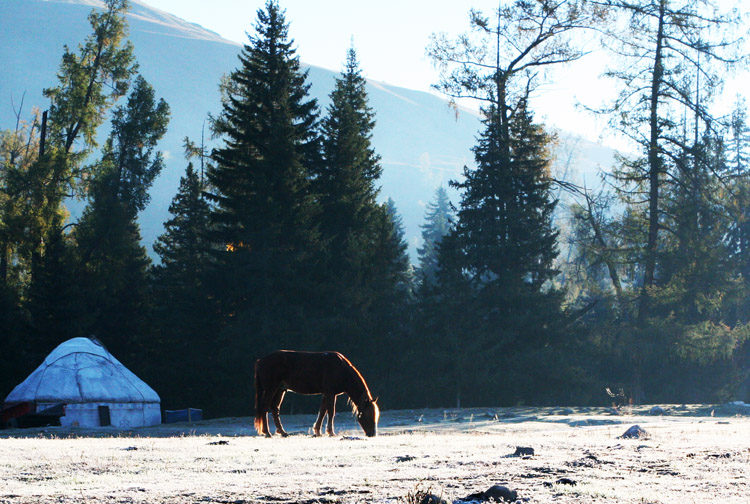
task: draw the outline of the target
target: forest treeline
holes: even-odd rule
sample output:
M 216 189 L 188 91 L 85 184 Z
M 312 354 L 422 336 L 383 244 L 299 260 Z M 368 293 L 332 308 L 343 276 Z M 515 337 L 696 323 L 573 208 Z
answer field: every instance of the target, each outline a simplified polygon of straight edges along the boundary
M 610 402 L 607 388 L 637 402 L 748 401 L 750 373 L 750 131 L 742 99 L 729 116 L 714 115 L 712 102 L 726 73 L 745 64 L 737 13 L 718 14 L 710 0 L 514 0 L 487 15 L 471 10 L 469 32 L 459 35 L 433 34 L 426 52 L 440 74 L 435 88 L 452 99 L 477 99 L 484 119 L 473 150 L 475 163 L 452 183 L 461 198 L 452 205 L 443 186 L 427 206 L 417 264 L 410 264 L 401 221 L 393 202 L 379 195 L 380 159 L 371 142 L 376 121 L 355 49 L 350 47 L 325 111 L 313 99 L 281 6 L 270 0 L 259 11 L 236 68 L 221 81 L 221 112 L 210 118 L 211 144 L 185 139 L 186 168 L 152 261 L 142 243 L 136 218 L 149 202 L 149 188 L 164 166 L 156 145 L 169 126 L 169 107 L 139 73 L 126 27 L 127 0 L 105 0 L 105 9 L 90 13 L 91 33 L 76 49 L 65 47 L 55 84 L 44 91 L 50 108 L 0 132 L 0 394 L 6 395 L 58 344 L 72 337 L 93 335 L 160 394 L 164 408 L 202 407 L 208 417 L 251 414 L 254 359 L 276 349 L 339 350 L 357 364 L 383 408 L 535 404 L 598 404 Z M 552 168 L 556 137 L 534 118 L 533 95 L 551 68 L 586 57 L 585 41 L 598 40 L 611 55 L 607 76 L 619 91 L 613 101 L 594 111 L 634 146 L 594 189 L 555 179 Z M 71 220 L 65 205 L 73 197 L 87 203 L 80 218 Z M 96 143 L 107 120 L 109 132 L 103 144 Z M 306 408 L 300 399 L 284 406 Z

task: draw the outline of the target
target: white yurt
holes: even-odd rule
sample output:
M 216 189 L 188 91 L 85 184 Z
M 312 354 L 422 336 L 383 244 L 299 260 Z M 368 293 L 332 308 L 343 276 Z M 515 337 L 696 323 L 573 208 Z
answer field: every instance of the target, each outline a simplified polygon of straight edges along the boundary
M 24 381 L 12 390 L 5 400 L 6 406 L 21 402 L 32 402 L 32 410 L 37 412 L 61 403 L 66 404 L 66 413 L 60 420 L 63 426 L 97 427 L 111 425 L 118 428 L 129 428 L 161 424 L 160 398 L 157 393 L 122 364 L 94 338 L 77 337 L 62 343 L 49 354 L 41 365 Z

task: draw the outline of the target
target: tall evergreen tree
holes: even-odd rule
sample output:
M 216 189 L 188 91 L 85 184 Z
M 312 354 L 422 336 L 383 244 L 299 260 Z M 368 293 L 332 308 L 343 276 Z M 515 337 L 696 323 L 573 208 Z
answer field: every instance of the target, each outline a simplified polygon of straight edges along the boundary
M 179 189 L 169 208 L 172 217 L 165 224 L 165 231 L 154 244 L 154 249 L 161 259 L 161 263 L 153 268 L 153 291 L 156 299 L 155 314 L 159 333 L 156 351 L 161 355 L 164 363 L 159 374 L 151 379 L 154 386 L 159 385 L 165 407 L 180 407 L 189 404 L 202 404 L 208 416 L 222 410 L 217 405 L 213 396 L 216 364 L 213 350 L 215 346 L 215 328 L 218 320 L 205 287 L 206 268 L 209 258 L 208 245 L 205 238 L 208 230 L 210 208 L 203 195 L 204 188 L 198 172 L 190 162 L 180 182 Z
M 192 163 L 188 163 L 185 175 L 181 178 L 178 192 L 169 207 L 169 211 L 172 216 L 164 225 L 166 231 L 158 237 L 154 245 L 154 251 L 159 255 L 161 262 L 155 269 L 156 275 L 169 284 L 168 293 L 175 290 L 199 290 L 202 274 L 208 255 L 207 245 L 205 239 L 208 229 L 208 221 L 210 207 L 204 197 L 204 186 Z
M 728 131 L 729 135 L 727 142 L 727 155 L 729 168 L 735 176 L 739 176 L 744 175 L 750 167 L 750 125 L 748 125 L 747 110 L 747 103 L 745 99 L 740 96 L 735 103 L 731 115 Z
M 317 101 L 308 97 L 309 86 L 288 34 L 288 26 L 277 2 L 270 0 L 258 12 L 254 32 L 240 54 L 240 67 L 233 71 L 226 83 L 223 110 L 213 123 L 214 132 L 223 138 L 223 145 L 213 152 L 214 167 L 207 171 L 209 186 L 208 199 L 213 203 L 208 238 L 212 245 L 212 294 L 219 303 L 226 322 L 224 352 L 226 365 L 245 378 L 231 381 L 242 384 L 250 381 L 245 363 L 251 356 L 279 346 L 306 347 L 315 336 L 316 314 L 320 309 L 314 287 L 314 275 L 320 259 L 319 232 L 316 226 L 319 206 L 311 189 L 311 179 L 320 162 Z
M 473 98 L 481 101 L 485 128 L 474 151 L 477 169 L 464 171 L 465 181 L 453 184 L 462 191 L 455 229 L 441 241 L 438 284 L 427 300 L 433 316 L 422 317 L 435 327 L 436 346 L 443 346 L 448 363 L 444 371 L 456 388 L 457 394 L 475 402 L 500 395 L 505 402 L 540 397 L 552 390 L 553 377 L 565 364 L 551 350 L 557 341 L 555 328 L 563 326 L 562 294 L 554 288 L 557 231 L 553 230 L 551 217 L 555 202 L 550 191 L 549 152 L 552 140 L 534 120 L 527 101 L 543 69 L 580 59 L 585 53 L 572 35 L 577 30 L 597 25 L 607 12 L 600 5 L 573 0 L 528 2 L 519 0 L 499 7 L 493 17 L 471 10 L 470 17 L 472 31 L 451 42 L 445 35 L 434 35 L 427 52 L 441 72 L 437 89 L 454 98 Z M 548 371 L 535 376 L 513 371 L 518 361 Z M 455 358 L 465 365 L 458 367 L 482 370 L 469 377 L 458 376 L 450 363 Z M 511 372 L 500 379 L 498 368 Z M 477 359 L 486 359 L 481 366 L 476 366 Z
M 744 100 L 738 100 L 733 110 L 729 127 L 726 149 L 727 159 L 727 171 L 731 180 L 731 193 L 733 197 L 730 213 L 732 217 L 729 234 L 729 251 L 734 265 L 744 284 L 750 288 L 750 127 L 747 122 L 747 107 Z M 737 315 L 738 320 L 744 323 L 750 322 L 750 303 L 742 302 L 744 306 Z
M 523 99 L 512 115 L 510 145 L 506 145 L 501 136 L 495 107 L 488 109 L 484 130 L 474 151 L 477 165 L 476 170 L 465 169 L 465 181 L 455 184 L 462 192 L 455 230 L 444 238 L 440 267 L 450 271 L 438 274 L 443 288 L 452 288 L 451 283 L 457 279 L 465 285 L 454 288 L 471 296 L 474 325 L 471 329 L 473 350 L 490 360 L 514 354 L 516 358 L 548 344 L 554 339 L 552 328 L 561 323 L 561 294 L 550 285 L 557 272 L 555 268 L 557 230 L 552 227 L 552 213 L 556 204 L 550 194 L 548 139 L 541 126 L 534 124 Z
M 12 149 L 2 189 L 3 214 L 0 218 L 0 245 L 5 253 L 0 258 L 0 271 L 6 280 L 12 275 L 19 281 L 14 283 L 12 297 L 16 299 L 15 314 L 22 314 L 26 325 L 25 346 L 33 354 L 29 360 L 35 362 L 63 339 L 71 335 L 78 335 L 79 326 L 74 322 L 80 313 L 70 303 L 75 291 L 70 237 L 66 234 L 68 213 L 63 202 L 72 195 L 80 197 L 86 193 L 98 166 L 87 159 L 97 146 L 97 132 L 114 102 L 126 93 L 136 68 L 131 44 L 126 42 L 127 28 L 125 14 L 129 7 L 128 0 L 105 0 L 103 9 L 93 9 L 88 17 L 92 31 L 75 52 L 66 46 L 57 75 L 58 84 L 43 91 L 50 100 L 49 112 L 34 120 L 26 134 L 28 140 L 24 149 Z
M 636 2 L 613 0 L 604 3 L 611 9 L 613 21 L 607 28 L 605 43 L 613 55 L 614 66 L 605 74 L 615 79 L 621 89 L 611 106 L 603 110 L 609 116 L 611 126 L 632 141 L 640 155 L 622 158 L 614 174 L 614 186 L 625 208 L 618 225 L 620 264 L 635 264 L 626 295 L 620 296 L 621 332 L 632 335 L 629 355 L 631 374 L 628 385 L 635 401 L 644 400 L 644 370 L 686 351 L 694 343 L 680 344 L 686 329 L 677 323 L 668 328 L 662 316 L 671 312 L 666 306 L 676 299 L 675 289 L 696 294 L 701 288 L 700 298 L 709 299 L 716 294 L 713 281 L 725 277 L 721 272 L 702 285 L 680 286 L 675 283 L 681 278 L 697 279 L 699 268 L 690 267 L 678 273 L 675 268 L 688 264 L 675 258 L 680 254 L 709 253 L 703 258 L 717 266 L 724 260 L 709 256 L 726 249 L 714 240 L 722 231 L 714 213 L 720 205 L 710 191 L 724 171 L 713 161 L 712 132 L 718 124 L 709 107 L 713 94 L 720 84 L 722 69 L 742 59 L 733 53 L 737 46 L 730 33 L 739 21 L 731 15 L 721 15 L 712 1 L 640 0 Z M 723 331 L 718 330 L 714 344 L 724 337 Z M 631 303 L 633 293 L 637 296 L 637 303 Z
M 417 250 L 419 263 L 418 274 L 420 285 L 430 286 L 435 283 L 438 266 L 438 252 L 440 243 L 445 235 L 449 234 L 454 221 L 454 213 L 446 189 L 441 185 L 436 191 L 434 201 L 428 203 L 421 235 L 423 243 Z
M 403 386 L 404 381 L 410 379 L 415 361 L 412 357 L 415 342 L 412 338 L 411 329 L 413 286 L 413 274 L 407 251 L 408 246 L 402 220 L 392 199 L 388 198 L 385 204 L 381 204 L 376 226 L 377 231 L 372 248 L 373 271 L 375 275 L 371 289 L 373 294 L 367 322 L 368 332 L 363 334 L 361 340 L 351 352 L 360 355 L 363 364 L 372 370 L 372 382 L 383 389 L 392 391 L 387 400 L 387 404 L 407 406 L 410 400 L 410 391 Z M 384 348 L 390 357 L 385 357 Z
M 392 198 L 389 197 L 384 206 L 386 218 L 383 220 L 381 236 L 385 237 L 387 255 L 382 253 L 376 255 L 385 257 L 389 265 L 385 270 L 385 277 L 390 285 L 395 287 L 397 292 L 410 298 L 413 288 L 413 277 L 411 265 L 408 254 L 408 244 L 405 237 L 405 231 L 402 219 Z M 391 281 L 387 280 L 390 276 Z
M 149 200 L 148 190 L 163 167 L 162 155 L 155 150 L 157 143 L 165 133 L 169 119 L 169 108 L 164 100 L 156 100 L 154 90 L 142 77 L 138 77 L 125 105 L 116 109 L 113 114 L 112 129 L 104 148 L 99 170 L 92 184 L 90 200 L 75 231 L 78 280 L 88 319 L 84 325 L 88 332 L 97 336 L 115 353 L 126 358 L 139 352 L 136 344 L 142 344 L 146 335 L 150 305 L 147 274 L 150 261 L 142 244 L 136 215 L 146 207 Z
M 611 125 L 635 143 L 641 151 L 641 157 L 623 160 L 622 167 L 617 173 L 621 193 L 628 204 L 642 215 L 645 233 L 634 246 L 642 250 L 642 272 L 637 317 L 643 323 L 648 316 L 651 288 L 659 283 L 659 254 L 662 249 L 665 198 L 671 189 L 669 182 L 679 168 L 675 165 L 687 156 L 692 157 L 691 148 L 699 139 L 699 123 L 708 124 L 714 122 L 707 105 L 722 79 L 719 66 L 728 66 L 739 60 L 730 53 L 737 42 L 730 39 L 729 30 L 739 22 L 730 15 L 720 15 L 712 1 L 640 0 L 636 2 L 613 0 L 606 3 L 613 8 L 615 15 L 623 17 L 627 27 L 624 31 L 619 23 L 612 23 L 606 40 L 619 65 L 608 71 L 607 75 L 617 80 L 622 87 L 612 106 L 603 111 L 609 114 Z M 694 139 L 685 138 L 682 116 L 686 111 L 695 117 Z
M 320 226 L 321 236 L 326 245 L 326 264 L 323 271 L 326 288 L 326 304 L 329 311 L 328 346 L 344 350 L 348 347 L 355 349 L 361 340 L 376 337 L 371 328 L 373 301 L 383 293 L 377 291 L 387 286 L 382 281 L 384 264 L 375 255 L 384 252 L 377 248 L 383 220 L 382 209 L 376 200 L 379 189 L 377 183 L 381 173 L 380 158 L 371 145 L 372 132 L 375 125 L 374 113 L 368 103 L 366 80 L 362 75 L 354 48 L 349 48 L 344 71 L 336 80 L 335 87 L 331 94 L 331 103 L 322 122 L 324 160 L 315 185 L 321 205 Z

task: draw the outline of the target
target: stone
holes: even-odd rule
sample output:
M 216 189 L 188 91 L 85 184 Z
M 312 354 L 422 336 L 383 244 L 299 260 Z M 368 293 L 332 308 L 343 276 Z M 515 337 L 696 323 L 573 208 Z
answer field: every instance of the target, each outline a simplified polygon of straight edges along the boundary
M 515 502 L 517 499 L 517 492 L 508 488 L 504 486 L 498 485 L 494 485 L 484 492 L 484 500 L 488 501 L 492 499 L 496 502 Z
M 406 455 L 404 456 L 400 456 L 396 457 L 396 462 L 400 462 L 398 463 L 412 461 L 416 459 L 416 457 L 410 455 Z
M 535 453 L 534 448 L 530 447 L 524 447 L 518 446 L 515 451 L 513 455 L 517 457 L 522 456 L 534 456 Z
M 658 406 L 654 406 L 649 410 L 649 414 L 655 416 L 661 416 L 666 414 L 666 412 L 662 407 Z
M 484 492 L 473 493 L 465 497 L 460 501 L 478 501 L 482 502 L 493 501 L 498 503 L 501 502 L 516 502 L 518 498 L 517 496 L 517 492 L 501 485 L 494 485 Z
M 558 479 L 555 483 L 559 485 L 563 485 L 576 486 L 577 482 L 576 481 L 569 478 L 567 478 L 563 477 L 563 478 Z
M 625 439 L 637 439 L 644 438 L 648 437 L 648 433 L 638 425 L 633 425 L 622 435 L 618 438 Z
M 434 494 L 430 494 L 428 493 L 423 496 L 419 503 L 420 504 L 448 504 L 446 500 Z

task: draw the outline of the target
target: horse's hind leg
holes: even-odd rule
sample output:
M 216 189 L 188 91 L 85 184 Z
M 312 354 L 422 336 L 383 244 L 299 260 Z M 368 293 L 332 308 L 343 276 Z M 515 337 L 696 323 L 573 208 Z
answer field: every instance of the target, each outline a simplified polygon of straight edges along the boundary
M 272 433 L 270 431 L 268 421 L 268 408 L 265 404 L 261 410 L 261 433 L 267 437 L 272 437 Z
M 280 420 L 279 411 L 280 413 L 280 404 L 282 403 L 286 390 L 279 388 L 273 397 L 270 405 L 270 409 L 276 428 L 277 433 L 284 437 L 288 436 L 287 432 L 284 430 Z
M 262 434 L 268 437 L 272 437 L 272 433 L 270 431 L 268 420 L 268 415 L 269 411 L 273 412 L 273 401 L 275 397 L 275 392 L 273 397 L 268 389 L 264 389 L 261 393 L 260 399 L 258 404 L 261 430 Z
M 326 414 L 326 396 L 324 395 L 322 399 L 318 417 L 314 425 L 314 434 L 317 438 L 321 436 L 321 429 L 324 418 Z

